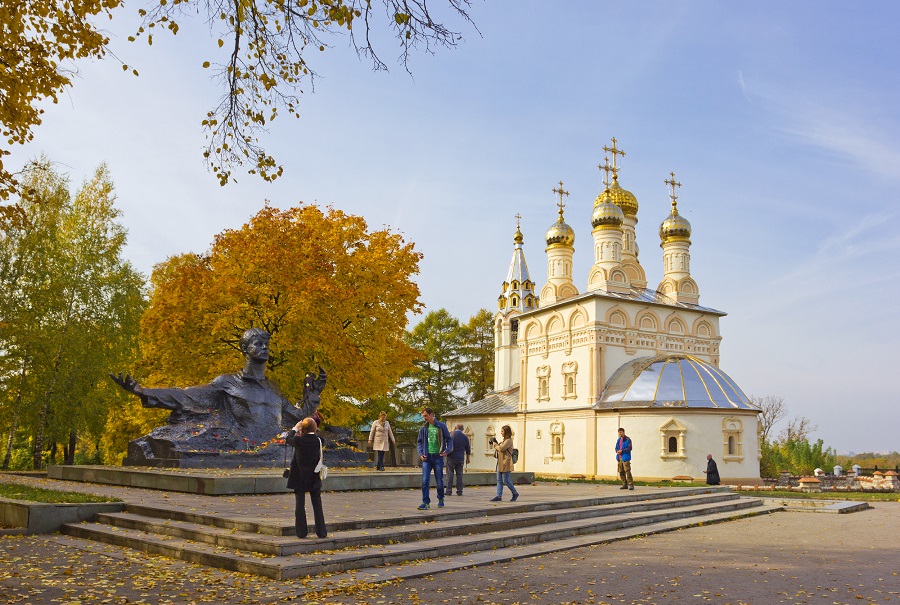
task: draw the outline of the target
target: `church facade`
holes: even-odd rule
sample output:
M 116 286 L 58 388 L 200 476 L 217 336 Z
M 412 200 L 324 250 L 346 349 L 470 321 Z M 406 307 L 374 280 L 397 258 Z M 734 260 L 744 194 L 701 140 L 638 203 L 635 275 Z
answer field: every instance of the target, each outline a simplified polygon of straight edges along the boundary
M 445 414 L 447 423 L 463 424 L 472 444 L 471 469 L 494 470 L 495 462 L 489 440 L 500 434 L 500 426 L 510 424 L 520 456 L 515 470 L 531 471 L 541 476 L 612 478 L 617 474 L 614 446 L 619 426 L 634 440 L 632 470 L 636 479 L 657 480 L 687 477 L 703 480 L 707 454 L 714 456 L 724 483 L 759 482 L 759 411 L 733 381 L 719 369 L 721 336 L 719 320 L 726 313 L 699 305 L 699 286 L 690 274 L 691 225 L 677 211 L 679 185 L 671 173 L 671 211 L 659 227 L 663 274 L 656 288 L 649 287 L 635 241 L 638 207 L 637 198 L 618 183 L 617 157 L 624 154 L 613 139 L 612 147 L 604 147 L 614 160 L 606 163 L 605 188 L 595 200 L 591 220 L 594 263 L 576 283 L 573 262 L 575 231 L 564 220 L 564 191 L 560 182 L 558 216 L 546 233 L 547 282 L 539 289 L 530 277 L 523 249 L 524 237 L 517 225 L 510 268 L 501 288 L 495 320 L 495 390 L 485 398 Z

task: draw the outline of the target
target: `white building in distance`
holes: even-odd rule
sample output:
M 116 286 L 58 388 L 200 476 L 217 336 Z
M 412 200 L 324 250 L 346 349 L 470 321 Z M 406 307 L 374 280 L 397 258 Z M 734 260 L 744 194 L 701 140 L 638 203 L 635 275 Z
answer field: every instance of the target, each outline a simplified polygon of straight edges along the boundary
M 591 220 L 594 256 L 583 292 L 575 284 L 573 265 L 575 231 L 564 221 L 564 191 L 560 182 L 558 217 L 546 233 L 548 280 L 538 293 L 525 262 L 521 229 L 516 229 L 512 262 L 501 290 L 495 322 L 495 390 L 485 398 L 445 414 L 447 423 L 463 424 L 472 444 L 471 469 L 493 470 L 496 466 L 489 440 L 500 434 L 500 426 L 510 425 L 520 454 L 516 469 L 546 476 L 610 479 L 616 477 L 615 443 L 619 426 L 633 439 L 632 471 L 636 479 L 654 481 L 688 477 L 703 480 L 707 453 L 716 460 L 723 483 L 759 483 L 759 410 L 719 367 L 721 311 L 699 305 L 699 287 L 690 274 L 690 223 L 677 213 L 677 182 L 671 173 L 671 213 L 660 224 L 663 276 L 656 289 L 648 288 L 635 241 L 638 206 L 635 196 L 619 185 L 616 157 L 624 154 L 612 138 L 612 166 L 606 160 L 606 188 L 595 200 Z

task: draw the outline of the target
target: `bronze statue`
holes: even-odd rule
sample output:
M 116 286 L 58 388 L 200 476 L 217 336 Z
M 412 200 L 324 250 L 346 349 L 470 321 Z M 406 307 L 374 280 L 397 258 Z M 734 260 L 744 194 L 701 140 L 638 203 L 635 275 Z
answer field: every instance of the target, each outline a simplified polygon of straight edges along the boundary
M 139 396 L 144 407 L 168 409 L 172 411 L 165 426 L 159 427 L 146 436 L 129 443 L 127 464 L 156 464 L 170 466 L 195 466 L 187 461 L 193 457 L 210 466 L 208 459 L 220 453 L 265 449 L 283 430 L 293 426 L 304 418 L 303 414 L 283 396 L 275 383 L 265 377 L 265 368 L 269 355 L 269 333 L 256 327 L 245 331 L 240 340 L 240 347 L 246 361 L 243 369 L 238 373 L 219 376 L 207 385 L 185 388 L 143 388 L 129 375 L 109 376 L 125 390 Z M 262 458 L 275 460 L 283 455 L 280 448 L 260 457 L 259 462 L 265 462 Z M 321 386 L 315 394 L 316 407 L 324 380 L 324 369 L 320 373 Z
M 303 417 L 315 417 L 317 411 L 320 403 L 320 396 L 326 384 L 327 377 L 324 369 L 319 365 L 319 374 L 317 379 L 315 372 L 308 372 L 305 377 L 301 411 Z

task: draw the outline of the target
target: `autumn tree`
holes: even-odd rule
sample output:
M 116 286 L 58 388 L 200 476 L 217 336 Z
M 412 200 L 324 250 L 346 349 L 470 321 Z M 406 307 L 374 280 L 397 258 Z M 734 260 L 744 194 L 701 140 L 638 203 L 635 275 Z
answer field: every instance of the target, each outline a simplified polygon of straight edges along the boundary
M 419 312 L 419 289 L 413 280 L 421 255 L 413 245 L 388 229 L 370 231 L 363 218 L 329 208 L 305 205 L 282 211 L 266 206 L 243 227 L 218 234 L 208 254 L 179 254 L 156 266 L 151 277 L 150 306 L 142 318 L 140 342 L 143 362 L 136 373 L 147 386 L 187 386 L 201 383 L 240 367 L 239 337 L 249 327 L 263 328 L 272 334 L 269 374 L 293 402 L 301 399 L 304 374 L 322 364 L 328 374 L 328 386 L 322 396 L 322 410 L 329 421 L 338 424 L 355 414 L 351 403 L 386 394 L 412 362 L 415 352 L 402 340 L 409 312 Z
M 3 297 L 0 301 L 0 351 L 7 370 L 0 378 L 4 383 L 5 399 L 2 409 L 7 431 L 6 463 L 18 433 L 25 435 L 30 443 L 33 468 L 42 467 L 44 452 L 62 443 L 66 463 L 72 463 L 79 438 L 90 438 L 95 447 L 102 434 L 109 408 L 115 396 L 105 377 L 110 365 L 118 365 L 134 354 L 139 316 L 143 308 L 143 277 L 121 258 L 127 235 L 118 221 L 113 184 L 105 167 L 99 167 L 92 179 L 84 183 L 73 199 L 68 192 L 68 178 L 51 170 L 30 172 L 19 204 L 26 216 L 24 226 L 4 228 L 0 248 L 0 278 Z
M 495 361 L 493 315 L 488 309 L 480 309 L 463 327 L 463 354 L 465 358 L 466 375 L 464 381 L 469 403 L 484 398 L 489 391 L 493 390 L 494 380 L 494 359 Z
M 761 410 L 758 419 L 763 440 L 769 440 L 774 425 L 786 417 L 788 413 L 787 407 L 783 397 L 770 395 L 762 397 L 751 397 L 751 402 Z
M 399 45 L 399 63 L 408 70 L 409 54 L 417 48 L 432 54 L 437 47 L 455 47 L 462 35 L 445 25 L 447 19 L 469 22 L 470 0 L 452 0 L 429 4 L 422 0 L 227 0 L 219 3 L 202 0 L 151 0 L 137 11 L 144 20 L 130 40 L 143 39 L 151 45 L 157 32 L 178 33 L 184 20 L 198 16 L 208 22 L 211 34 L 208 55 L 196 63 L 209 71 L 221 86 L 222 98 L 201 120 L 209 143 L 203 155 L 222 185 L 230 180 L 233 169 L 249 163 L 249 171 L 270 182 L 282 174 L 282 168 L 260 143 L 259 136 L 283 110 L 296 117 L 303 88 L 312 85 L 316 74 L 312 54 L 327 50 L 345 34 L 358 55 L 370 61 L 375 70 L 387 69 L 375 41 L 390 31 Z M 41 103 L 48 99 L 56 103 L 61 92 L 71 85 L 78 59 L 103 58 L 107 53 L 108 36 L 94 21 L 112 17 L 112 10 L 123 4 L 123 0 L 29 0 L 25 2 L 3 2 L 0 11 L 0 118 L 5 145 L 22 144 L 32 139 L 33 129 L 41 123 Z M 0 199 L 7 199 L 17 186 L 16 177 L 2 163 L 2 156 L 10 153 L 6 147 L 0 147 Z M 126 72 L 138 73 L 127 65 L 121 65 Z M 0 207 L 7 216 L 13 207 Z

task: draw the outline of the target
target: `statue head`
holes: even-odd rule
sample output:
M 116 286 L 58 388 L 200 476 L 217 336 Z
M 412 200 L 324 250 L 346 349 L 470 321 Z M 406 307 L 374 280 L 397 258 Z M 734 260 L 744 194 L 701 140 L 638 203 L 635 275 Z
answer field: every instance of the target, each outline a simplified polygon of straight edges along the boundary
M 254 361 L 264 362 L 268 360 L 269 354 L 269 346 L 270 334 L 264 330 L 257 328 L 250 328 L 244 332 L 240 340 L 240 348 L 242 353 L 245 357 Z

